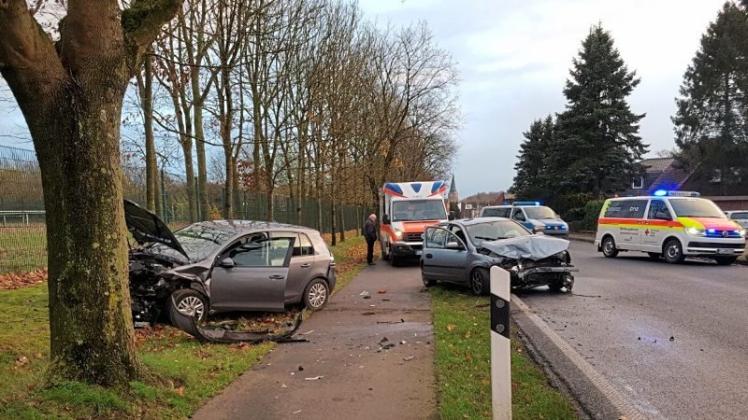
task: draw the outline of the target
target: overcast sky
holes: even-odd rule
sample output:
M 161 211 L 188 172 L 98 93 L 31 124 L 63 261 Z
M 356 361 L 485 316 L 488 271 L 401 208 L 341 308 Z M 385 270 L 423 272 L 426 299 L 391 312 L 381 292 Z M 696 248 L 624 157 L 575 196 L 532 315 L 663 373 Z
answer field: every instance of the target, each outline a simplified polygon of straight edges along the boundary
M 504 190 L 510 186 L 514 173 L 513 167 L 522 135 L 533 120 L 564 110 L 565 102 L 562 91 L 572 61 L 591 26 L 599 22 L 612 33 L 616 45 L 629 68 L 636 71 L 642 81 L 629 100 L 634 112 L 648 114 L 641 122 L 640 133 L 653 152 L 674 148 L 673 133 L 670 117 L 675 111 L 675 98 L 684 73 L 698 47 L 700 38 L 723 4 L 723 0 L 433 0 L 361 0 L 360 4 L 368 18 L 400 25 L 422 20 L 427 22 L 440 46 L 449 51 L 457 61 L 461 80 L 459 92 L 463 115 L 463 128 L 458 132 L 459 152 L 454 168 L 458 189 L 463 197 L 476 192 Z
M 464 124 L 458 134 L 459 152 L 454 168 L 458 189 L 463 197 L 476 192 L 504 190 L 510 186 L 514 173 L 513 167 L 522 134 L 534 119 L 562 111 L 565 104 L 562 91 L 572 59 L 591 26 L 599 22 L 612 33 L 619 51 L 630 69 L 635 70 L 642 80 L 630 100 L 633 112 L 648 114 L 641 124 L 641 135 L 654 152 L 674 147 L 670 117 L 676 108 L 674 102 L 682 76 L 698 47 L 699 41 L 709 22 L 714 20 L 724 0 L 451 0 L 361 0 L 360 4 L 367 18 L 382 24 L 405 25 L 422 20 L 428 23 L 439 46 L 449 51 L 458 63 L 460 78 L 459 94 Z M 28 136 L 22 116 L 1 100 L 8 94 L 0 91 L 0 143 L 32 148 L 29 141 L 14 138 Z

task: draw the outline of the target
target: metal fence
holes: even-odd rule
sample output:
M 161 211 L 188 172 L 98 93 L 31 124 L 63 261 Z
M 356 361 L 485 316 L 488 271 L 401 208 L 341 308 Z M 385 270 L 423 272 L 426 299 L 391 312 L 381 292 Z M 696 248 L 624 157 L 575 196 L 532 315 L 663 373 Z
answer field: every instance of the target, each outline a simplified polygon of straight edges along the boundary
M 40 173 L 34 152 L 29 150 L 0 146 L 0 273 L 28 271 L 46 266 L 46 226 Z M 328 201 L 305 198 L 300 200 L 278 195 L 271 196 L 251 191 L 239 191 L 235 204 L 235 217 L 240 219 L 273 221 L 312 227 L 324 233 L 331 232 L 333 225 L 333 205 Z M 158 212 L 164 221 L 174 227 L 183 226 L 191 222 L 187 183 L 177 174 L 161 171 L 158 194 L 161 199 L 161 207 Z M 145 204 L 145 172 L 143 168 L 125 166 L 123 184 L 124 196 L 140 204 Z M 359 206 L 339 204 L 336 209 L 335 227 L 337 231 L 359 229 L 365 216 L 364 209 Z M 221 184 L 211 182 L 204 193 L 208 200 L 211 214 L 207 215 L 197 214 L 197 221 L 219 217 L 223 202 L 223 189 Z M 269 215 L 268 202 L 273 199 L 273 212 Z M 194 196 L 201 193 L 196 190 Z

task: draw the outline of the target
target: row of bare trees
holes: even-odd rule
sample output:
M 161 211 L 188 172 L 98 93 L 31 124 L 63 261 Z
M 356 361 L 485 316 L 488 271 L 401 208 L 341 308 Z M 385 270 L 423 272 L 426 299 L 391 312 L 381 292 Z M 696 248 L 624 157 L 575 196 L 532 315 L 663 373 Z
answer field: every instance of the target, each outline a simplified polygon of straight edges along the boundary
M 456 67 L 449 54 L 437 47 L 428 28 L 423 23 L 400 29 L 382 29 L 364 21 L 356 4 L 329 0 L 188 0 L 164 29 L 151 48 L 136 79 L 137 99 L 130 102 L 130 110 L 138 115 L 138 125 L 146 142 L 138 146 L 146 165 L 147 207 L 159 209 L 157 166 L 165 163 L 169 145 L 179 144 L 178 161 L 183 164 L 191 219 L 210 214 L 209 184 L 217 182 L 207 164 L 219 155 L 224 193 L 221 212 L 224 217 L 236 217 L 238 192 L 244 189 L 265 194 L 289 196 L 293 202 L 307 198 L 333 202 L 333 221 L 337 204 L 375 205 L 378 188 L 386 181 L 426 179 L 447 175 L 455 149 L 453 133 L 459 122 L 455 93 Z M 266 213 L 272 219 L 274 200 L 268 199 Z M 300 205 L 297 210 L 299 221 L 303 210 Z

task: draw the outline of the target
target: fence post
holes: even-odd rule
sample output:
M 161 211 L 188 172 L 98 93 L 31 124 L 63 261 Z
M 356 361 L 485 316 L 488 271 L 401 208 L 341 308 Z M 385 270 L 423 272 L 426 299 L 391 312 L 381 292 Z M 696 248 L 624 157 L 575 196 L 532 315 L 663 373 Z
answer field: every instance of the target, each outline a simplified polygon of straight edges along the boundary
M 511 383 L 511 369 L 510 356 L 511 352 L 510 329 L 510 272 L 494 265 L 490 270 L 490 277 L 491 361 L 492 407 L 493 420 L 510 420 L 512 416 Z

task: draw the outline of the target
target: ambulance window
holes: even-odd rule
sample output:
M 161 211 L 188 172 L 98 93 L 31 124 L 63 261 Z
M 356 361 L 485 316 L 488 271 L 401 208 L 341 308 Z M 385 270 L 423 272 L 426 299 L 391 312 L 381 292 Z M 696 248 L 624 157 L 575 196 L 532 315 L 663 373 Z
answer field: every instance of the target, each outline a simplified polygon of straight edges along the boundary
M 645 209 L 647 204 L 647 200 L 626 200 L 624 205 L 622 209 L 623 215 L 622 217 L 631 218 L 643 218 L 645 213 Z
M 672 220 L 671 216 L 666 204 L 663 200 L 651 200 L 650 206 L 647 218 L 651 220 Z
M 614 218 L 621 217 L 622 211 L 622 206 L 623 202 L 621 201 L 612 201 L 607 208 L 604 217 L 609 218 Z
M 643 218 L 647 202 L 646 200 L 622 200 L 612 202 L 606 210 L 605 217 L 620 218 Z

